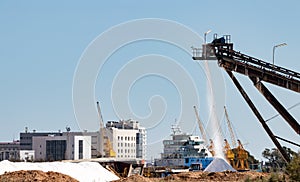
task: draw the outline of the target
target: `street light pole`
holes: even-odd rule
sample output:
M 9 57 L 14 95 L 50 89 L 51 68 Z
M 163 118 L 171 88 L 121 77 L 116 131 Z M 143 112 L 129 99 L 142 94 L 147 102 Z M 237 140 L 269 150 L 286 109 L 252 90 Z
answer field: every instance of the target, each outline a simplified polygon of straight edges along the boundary
M 282 44 L 278 44 L 274 46 L 273 47 L 273 54 L 272 58 L 273 62 L 273 67 L 274 69 L 275 55 L 275 49 L 278 47 L 286 46 L 288 44 L 284 43 L 280 43 Z
M 206 39 L 207 33 L 208 35 L 211 31 L 212 30 L 208 30 L 208 31 L 204 33 L 204 44 L 206 44 Z
M 205 59 L 207 57 L 206 46 L 206 38 L 207 34 L 211 32 L 211 30 L 208 30 L 208 31 L 204 33 L 204 47 L 203 45 L 204 49 L 204 51 L 203 49 L 204 53 Z

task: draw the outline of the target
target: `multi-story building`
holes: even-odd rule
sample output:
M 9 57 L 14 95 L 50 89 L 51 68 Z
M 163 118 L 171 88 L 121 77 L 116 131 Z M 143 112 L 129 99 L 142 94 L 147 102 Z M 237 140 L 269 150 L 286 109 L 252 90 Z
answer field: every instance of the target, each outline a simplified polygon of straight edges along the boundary
M 35 152 L 35 160 L 55 161 L 60 160 L 70 160 L 85 159 L 89 159 L 97 157 L 96 154 L 92 156 L 93 149 L 96 149 L 96 152 L 99 145 L 96 139 L 94 143 L 93 138 L 97 138 L 99 134 L 96 132 L 65 132 L 60 136 L 55 135 L 41 136 L 37 136 L 33 137 L 32 141 L 32 147 Z
M 85 131 L 83 132 L 70 132 L 67 128 L 67 132 L 36 132 L 34 129 L 31 133 L 26 126 L 25 131 L 20 133 L 20 140 L 16 155 L 19 160 L 21 155 L 23 160 L 28 160 L 45 161 L 70 160 L 97 158 L 103 156 L 103 151 L 107 151 L 107 146 L 110 146 L 116 154 L 116 158 L 121 160 L 134 159 L 146 159 L 146 146 L 147 140 L 146 129 L 140 126 L 138 121 L 129 120 L 123 121 L 111 121 L 107 122 L 105 130 L 105 138 L 110 139 L 107 141 L 101 142 L 102 137 L 100 131 L 90 132 Z M 0 153 L 1 157 L 5 159 L 9 158 L 7 153 Z
M 20 135 L 20 150 L 32 150 L 32 138 L 35 137 L 46 136 L 51 135 L 58 136 L 62 136 L 62 133 L 60 132 L 36 132 L 34 129 L 33 132 L 29 132 L 26 127 L 25 132 L 21 132 Z
M 136 158 L 146 159 L 146 154 L 147 138 L 147 133 L 145 128 L 143 127 L 139 127 L 139 132 L 137 133 L 136 146 L 137 146 L 136 148 L 137 152 L 136 154 Z
M 145 159 L 146 157 L 146 132 L 145 128 L 140 127 L 138 121 L 129 120 L 125 121 L 123 120 L 118 122 L 116 121 L 108 121 L 106 125 L 106 127 L 109 139 L 112 141 L 113 148 L 116 153 L 116 158 L 119 159 L 134 159 L 138 158 Z
M 20 142 L 19 140 L 15 140 L 17 141 L 9 142 L 1 142 L 0 145 L 0 161 L 5 160 L 18 160 L 19 158 Z
M 67 127 L 67 132 L 37 132 L 34 130 L 31 132 L 29 132 L 27 126 L 24 132 L 20 132 L 20 151 L 28 151 L 35 150 L 35 160 L 54 160 L 71 159 L 92 158 L 96 158 L 100 156 L 100 135 L 99 131 L 95 132 L 86 132 L 88 131 L 80 132 L 70 132 Z M 33 141 L 35 141 L 35 146 L 33 146 Z

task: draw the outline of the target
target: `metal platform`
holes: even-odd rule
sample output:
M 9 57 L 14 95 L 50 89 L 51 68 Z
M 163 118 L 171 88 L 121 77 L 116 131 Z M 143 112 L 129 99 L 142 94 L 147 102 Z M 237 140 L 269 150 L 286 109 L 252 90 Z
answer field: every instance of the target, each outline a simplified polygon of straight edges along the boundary
M 252 77 L 256 77 L 263 81 L 285 88 L 296 92 L 300 93 L 300 74 L 294 71 L 281 67 L 272 64 L 261 60 L 233 50 L 233 43 L 228 43 L 224 44 L 209 44 L 203 45 L 203 49 L 195 48 L 193 50 L 193 60 L 218 60 L 219 66 L 224 68 L 229 71 L 233 71 L 239 73 Z M 208 52 L 204 50 L 204 46 Z

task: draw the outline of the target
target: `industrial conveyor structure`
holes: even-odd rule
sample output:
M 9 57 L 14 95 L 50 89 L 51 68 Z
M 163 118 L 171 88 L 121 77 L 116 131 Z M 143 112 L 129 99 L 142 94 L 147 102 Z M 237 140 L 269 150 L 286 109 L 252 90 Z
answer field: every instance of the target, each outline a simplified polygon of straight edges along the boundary
M 233 44 L 230 39 L 230 35 L 226 35 L 220 38 L 219 39 L 215 33 L 213 43 L 203 44 L 201 48 L 193 48 L 193 60 L 218 60 L 218 65 L 224 68 L 227 73 L 249 106 L 260 122 L 267 133 L 286 161 L 289 162 L 290 158 L 285 151 L 277 139 L 299 146 L 300 145 L 275 135 L 273 133 L 253 103 L 232 72 L 236 72 L 248 76 L 258 90 L 286 121 L 293 129 L 298 134 L 300 134 L 300 125 L 267 88 L 262 82 L 262 81 L 266 82 L 300 93 L 300 73 L 278 66 L 233 50 Z

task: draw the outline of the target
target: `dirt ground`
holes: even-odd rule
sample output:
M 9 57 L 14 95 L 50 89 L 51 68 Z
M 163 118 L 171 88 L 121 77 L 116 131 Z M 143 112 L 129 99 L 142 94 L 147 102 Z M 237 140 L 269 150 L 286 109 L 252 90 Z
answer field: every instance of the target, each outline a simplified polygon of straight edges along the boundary
M 37 170 L 30 170 L 26 171 L 22 170 L 22 171 L 9 172 L 3 173 L 5 174 L 0 175 L 0 182 L 29 182 L 33 181 L 42 182 L 77 182 L 79 181 L 67 175 L 56 172 L 51 172 L 53 171 L 47 172 L 45 172 Z
M 164 178 L 149 178 L 138 175 L 134 175 L 127 178 L 125 178 L 115 181 L 118 182 L 162 182 L 160 181 L 177 182 L 185 181 L 194 182 L 198 181 L 205 182 L 211 182 L 232 181 L 236 181 L 240 182 L 245 181 L 265 181 L 269 179 L 271 174 L 269 173 L 253 172 L 247 171 L 249 172 L 234 172 L 227 171 L 223 172 L 191 172 L 176 174 L 171 175 Z

